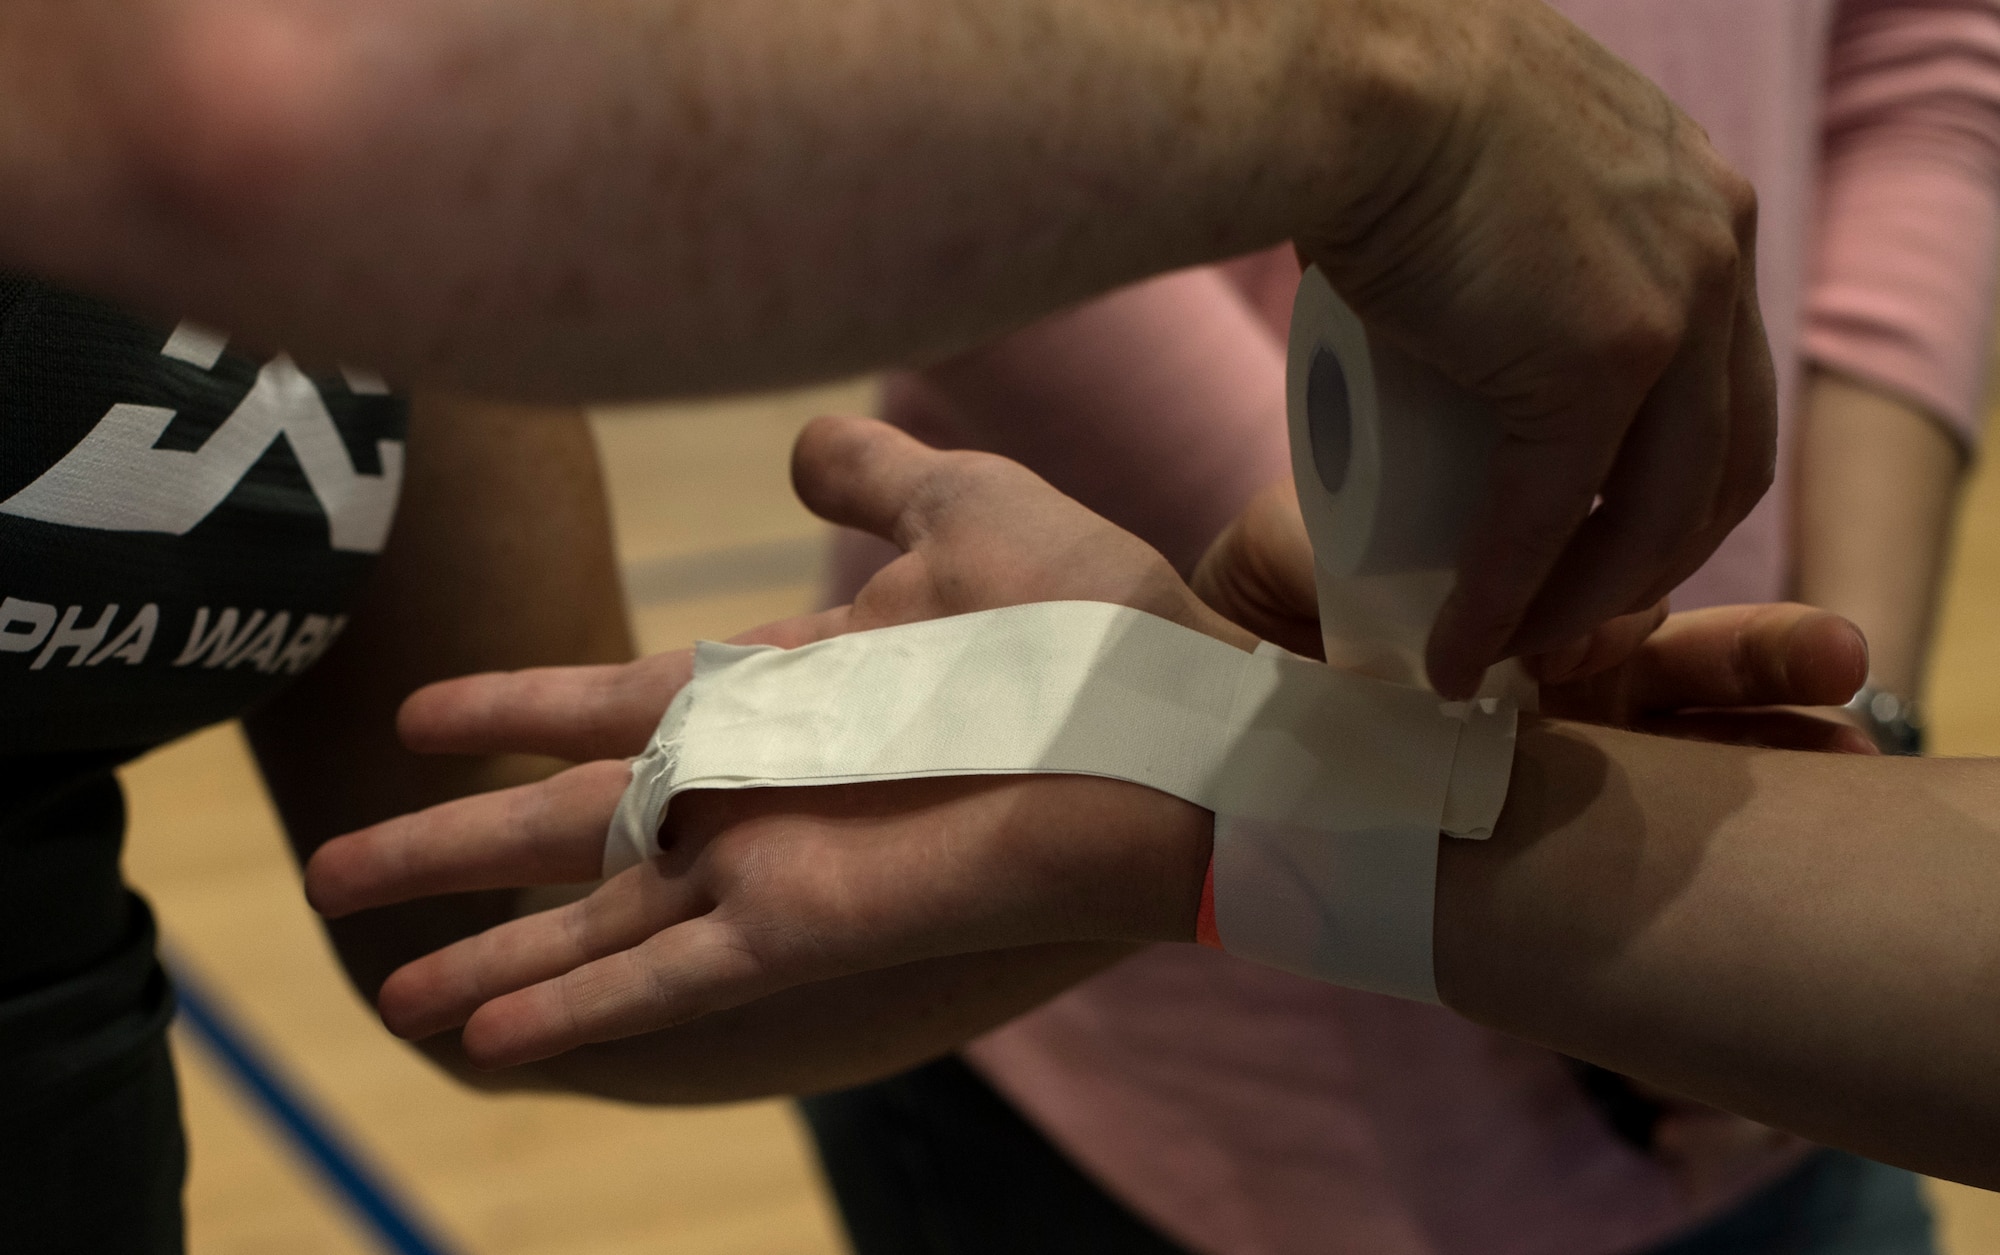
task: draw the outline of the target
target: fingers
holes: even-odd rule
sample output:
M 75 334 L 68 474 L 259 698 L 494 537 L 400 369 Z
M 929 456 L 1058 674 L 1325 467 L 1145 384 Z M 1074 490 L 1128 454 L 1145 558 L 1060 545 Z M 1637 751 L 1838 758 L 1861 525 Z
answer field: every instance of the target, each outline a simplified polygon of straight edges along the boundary
M 378 995 L 378 1008 L 390 1030 L 408 1039 L 422 1038 L 466 1022 L 479 1007 L 490 1000 L 572 972 L 627 949 L 709 908 L 684 877 L 667 876 L 654 864 L 616 876 L 583 900 L 505 923 L 410 962 L 389 976 Z
M 1676 354 L 1647 395 L 1622 438 L 1611 471 L 1601 487 L 1602 505 L 1582 523 L 1502 650 L 1508 653 L 1542 650 L 1592 632 L 1601 623 L 1656 601 L 1698 567 L 1718 540 L 1716 511 L 1733 445 L 1730 371 L 1737 275 L 1732 268 L 1716 277 L 1707 296 L 1688 315 L 1687 330 Z
M 679 650 L 616 666 L 557 667 L 475 675 L 431 684 L 406 699 L 398 715 L 398 733 L 406 747 L 421 753 L 534 753 L 574 761 L 628 757 L 642 752 L 667 706 L 692 675 L 692 650 Z
M 660 1030 L 749 1001 L 771 991 L 762 963 L 725 925 L 706 916 L 661 932 L 635 947 L 582 966 L 559 977 L 488 1001 L 469 1017 L 461 1040 L 466 1054 L 477 1066 L 495 1068 L 531 1063 L 588 1044 Z
M 532 753 L 574 761 L 631 757 L 642 752 L 670 702 L 692 676 L 693 652 L 685 649 L 657 654 L 624 665 L 542 668 L 468 676 L 429 685 L 407 698 L 398 715 L 398 732 L 405 745 L 416 752 L 461 754 Z M 732 638 L 732 643 L 798 647 L 847 630 L 845 607 L 770 623 Z
M 866 531 L 911 551 L 927 538 L 942 540 L 961 530 L 989 543 L 999 539 L 999 530 L 1035 520 L 1046 532 L 1053 518 L 1059 532 L 1083 519 L 1111 531 L 1110 525 L 1078 506 L 1021 464 L 996 455 L 962 450 L 938 451 L 880 420 L 828 415 L 809 424 L 795 443 L 792 468 L 795 491 L 808 508 L 827 521 Z
M 1757 286 L 1757 202 L 1754 194 L 1745 194 L 1737 211 L 1738 235 L 1743 255 L 1731 353 L 1732 447 L 1718 506 L 1716 544 L 1757 506 L 1775 480 L 1777 463 L 1777 376 L 1762 315 Z
M 1662 599 L 1701 565 L 1762 500 L 1775 478 L 1777 450 L 1776 379 L 1756 294 L 1754 233 L 1755 205 L 1753 200 L 1747 213 L 1752 237 L 1744 245 L 1745 260 L 1735 316 L 1730 359 L 1730 440 L 1709 528 L 1691 539 L 1680 562 L 1672 566 L 1646 595 Z
M 1666 711 L 1704 707 L 1777 706 L 1832 706 L 1846 702 L 1867 678 L 1867 646 L 1859 630 L 1837 614 L 1798 604 L 1714 607 L 1670 617 L 1635 657 L 1631 696 L 1637 710 Z
M 1645 596 L 1663 598 L 1700 566 L 1759 503 L 1775 479 L 1777 448 L 1776 380 L 1757 297 L 1755 250 L 1756 201 L 1750 196 L 1738 212 L 1738 235 L 1743 255 L 1730 346 L 1729 375 L 1729 442 L 1709 526 L 1689 539 L 1679 561 L 1669 565 Z
M 1756 201 L 1750 185 L 1725 167 L 1689 121 L 1674 112 L 1662 194 L 1643 212 L 1625 198 L 1611 235 L 1618 241 L 1596 275 L 1574 278 L 1561 299 L 1586 313 L 1608 292 L 1646 295 L 1637 307 L 1621 295 L 1588 323 L 1539 329 L 1581 355 L 1550 359 L 1533 336 L 1511 356 L 1464 368 L 1488 395 L 1510 408 L 1507 434 L 1494 458 L 1488 491 L 1460 562 L 1460 581 L 1435 625 L 1426 661 L 1439 691 L 1458 696 L 1472 689 L 1483 667 L 1507 653 L 1536 652 L 1584 636 L 1605 620 L 1654 602 L 1700 565 L 1769 486 L 1775 463 L 1775 385 L 1755 292 Z M 1590 514 L 1593 495 L 1602 492 L 1602 506 Z
M 1598 624 L 1643 604 L 1649 589 L 1675 586 L 1698 566 L 1705 553 L 1692 553 L 1690 543 L 1707 537 L 1729 443 L 1725 329 L 1720 335 L 1693 335 L 1686 349 L 1645 402 L 1628 431 L 1603 491 L 1602 505 L 1582 525 L 1506 648 L 1531 651 L 1594 629 Z
M 592 880 L 599 876 L 607 826 L 630 777 L 623 762 L 597 762 L 574 768 L 538 783 L 465 798 L 394 819 L 326 843 L 312 857 L 304 874 L 308 900 L 324 917 L 337 918 L 362 910 L 440 894 Z
M 815 514 L 830 522 L 859 529 L 909 548 L 914 539 L 913 531 L 937 470 L 947 457 L 886 423 L 841 415 L 817 418 L 803 430 L 793 449 L 792 480 L 800 500 Z
M 1574 683 L 1624 663 L 1638 651 L 1667 618 L 1668 603 L 1663 599 L 1634 614 L 1620 616 L 1601 626 L 1589 636 L 1555 651 L 1525 657 L 1522 662 L 1531 676 L 1544 685 Z
M 1468 531 L 1470 539 L 1460 559 L 1458 581 L 1437 615 L 1426 650 L 1426 668 L 1434 688 L 1445 697 L 1463 698 L 1475 691 L 1485 671 L 1512 638 L 1531 597 L 1541 588 L 1569 541 L 1589 513 L 1591 502 L 1616 450 L 1609 448 L 1564 446 L 1547 439 L 1531 439 L 1510 431 L 1497 447 L 1490 466 L 1485 499 Z
M 1590 635 L 1601 623 L 1657 600 L 1693 572 L 1760 497 L 1771 475 L 1775 415 L 1767 378 L 1750 367 L 1764 351 L 1761 325 L 1752 321 L 1741 337 L 1752 349 L 1739 348 L 1736 319 L 1726 315 L 1712 328 L 1698 315 L 1684 346 L 1625 432 L 1609 475 L 1602 480 L 1603 506 L 1589 514 L 1590 498 L 1598 489 L 1587 450 L 1571 453 L 1510 435 L 1495 454 L 1488 502 L 1473 526 L 1458 585 L 1440 612 L 1426 657 L 1433 684 L 1448 697 L 1471 692 L 1486 666 L 1506 654 L 1530 653 Z M 1735 374 L 1749 372 L 1739 399 Z

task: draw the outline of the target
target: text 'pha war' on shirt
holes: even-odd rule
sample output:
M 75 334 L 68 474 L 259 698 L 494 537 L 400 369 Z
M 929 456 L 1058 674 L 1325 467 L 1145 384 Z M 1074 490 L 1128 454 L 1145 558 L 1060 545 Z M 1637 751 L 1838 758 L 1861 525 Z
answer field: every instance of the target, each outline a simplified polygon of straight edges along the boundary
M 35 654 L 27 669 L 44 670 L 65 651 L 72 653 L 66 665 L 95 667 L 113 660 L 135 667 L 148 661 L 162 620 L 158 603 L 145 603 L 114 633 L 121 607 L 115 602 L 104 607 L 88 625 L 83 624 L 84 606 L 70 605 L 59 612 L 55 604 L 8 596 L 0 599 L 0 654 Z M 206 605 L 196 609 L 185 643 L 170 666 L 233 670 L 247 664 L 263 674 L 298 674 L 310 666 L 333 642 L 347 623 L 347 615 L 300 614 L 295 628 L 291 611 L 251 610 L 247 616 L 235 606 L 215 611 Z

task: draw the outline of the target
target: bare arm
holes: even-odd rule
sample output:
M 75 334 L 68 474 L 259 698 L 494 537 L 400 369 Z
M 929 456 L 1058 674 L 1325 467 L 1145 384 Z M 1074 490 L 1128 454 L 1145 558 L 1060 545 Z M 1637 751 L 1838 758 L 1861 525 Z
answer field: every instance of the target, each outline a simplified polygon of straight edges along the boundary
M 545 0 L 23 0 L 0 16 L 0 74 L 9 107 L 0 128 L 0 253 L 173 314 L 193 311 L 241 334 L 361 362 L 401 377 L 645 394 L 763 385 L 833 375 L 961 345 L 1119 282 L 1301 236 L 1336 254 L 1376 229 L 1419 230 L 1382 212 L 1415 184 L 1438 198 L 1455 194 L 1428 161 L 1451 162 L 1466 104 L 1568 127 L 1579 141 L 1638 143 L 1645 177 L 1699 222 L 1737 185 L 1659 94 L 1539 3 L 1323 0 L 1161 5 L 1147 0 L 956 0 L 913 6 L 889 0 L 644 0 L 622 4 Z M 1703 264 L 1733 272 L 1735 247 L 1706 239 Z M 1368 279 L 1391 259 L 1367 249 Z
M 1460 586 L 1433 639 L 1431 673 L 1445 692 L 1468 692 L 1488 661 L 1569 640 L 1679 581 L 1753 504 L 1771 478 L 1772 378 L 1754 294 L 1754 197 L 1664 96 L 1538 0 L 1259 0 L 1238 4 L 1084 0 L 785 3 L 774 0 L 25 0 L 0 14 L 0 257 L 165 313 L 193 312 L 245 336 L 422 380 L 549 395 L 685 392 L 774 384 L 938 355 L 1120 282 L 1293 237 L 1372 321 L 1494 402 L 1507 428 Z
M 1871 676 L 1877 685 L 1908 699 L 1921 695 L 1946 554 L 1965 468 L 1964 450 L 1943 422 L 1907 401 L 1823 369 L 1810 378 L 1805 396 L 1795 510 L 1796 593 L 1799 600 L 1836 611 L 1862 627 L 1871 645 Z
M 1993 763 L 1897 760 L 1752 749 L 1548 721 L 1524 730 L 1508 812 L 1490 841 L 1443 841 L 1438 892 L 1436 971 L 1446 1004 L 1479 1022 L 1814 1139 L 1988 1189 L 2000 1184 L 2000 1090 L 1989 1065 L 2000 1038 L 1992 990 L 2000 921 L 1991 904 L 2000 878 L 2000 772 Z M 678 1101 L 819 1088 L 882 1073 L 945 1049 L 1074 982 L 1123 952 L 1073 945 L 962 956 L 805 986 L 657 1034 L 584 1049 L 614 1093 Z M 1157 880 L 1141 907 L 1101 882 L 1103 907 L 1126 929 L 1143 916 L 1186 940 L 1199 874 Z M 1152 829 L 1156 840 L 1200 849 L 1201 827 L 1166 823 Z
M 956 0 L 914 6 L 889 0 L 650 0 L 618 4 L 556 0 L 27 0 L 0 16 L 0 80 L 9 83 L 0 161 L 14 190 L 0 199 L 6 256 L 174 313 L 191 310 L 247 336 L 337 353 L 397 376 L 634 395 L 784 384 L 955 347 L 1118 282 L 1340 224 L 1335 206 L 1393 173 L 1389 144 L 1369 141 L 1358 112 L 1437 129 L 1433 85 L 1398 81 L 1386 61 L 1405 45 L 1442 43 L 1435 19 L 1383 21 L 1352 0 L 1258 0 L 1242 5 Z
M 2000 1040 L 1992 987 L 2000 942 L 2000 771 L 1990 762 L 1886 759 L 1792 753 L 1662 739 L 1579 725 L 1549 725 L 1525 731 L 1504 823 L 1489 843 L 1445 841 L 1440 863 L 1436 962 L 1440 989 L 1449 1006 L 1487 1024 L 1817 1140 L 1987 1188 L 2000 1184 L 2000 1091 L 1990 1063 Z
M 1754 292 L 1755 198 L 1693 124 L 1651 85 L 1538 0 L 826 0 L 18 0 L 0 11 L 0 258 L 167 315 L 194 314 L 251 340 L 374 368 L 400 380 L 567 399 L 767 386 L 942 355 L 1122 282 L 1294 238 L 1374 324 L 1494 403 L 1506 427 L 1458 593 L 1440 618 L 1430 664 L 1441 689 L 1465 694 L 1497 656 L 1559 644 L 1679 583 L 1749 509 L 1771 479 L 1775 422 L 1771 371 Z
M 1968 450 L 1977 443 L 1991 345 L 1996 255 L 2000 257 L 2000 61 L 1990 54 L 2000 36 L 2000 8 L 1941 0 L 1841 0 L 1835 11 L 1828 56 L 1811 264 L 1801 327 L 1801 351 L 1811 365 L 1801 393 L 1793 517 L 1796 595 L 1851 617 L 1869 636 L 1876 685 L 1908 698 L 1921 696 L 1939 581 Z
M 1989 987 L 2000 947 L 2000 772 L 1992 763 L 1813 754 L 1687 741 L 1551 720 L 1524 727 L 1508 807 L 1490 841 L 1443 841 L 1437 895 L 1435 970 L 1447 1005 L 1495 1027 L 1793 1131 L 1959 1180 L 2000 1185 L 2000 1089 L 1989 1062 L 2000 1038 Z M 557 913 L 514 922 L 409 965 L 383 990 L 390 1023 L 415 1035 L 463 1024 L 474 1055 L 494 1063 L 544 1057 L 576 1044 L 676 1024 L 664 1034 L 595 1050 L 643 1065 L 650 1049 L 707 1071 L 717 1090 L 815 1075 L 805 1058 L 833 1043 L 863 1069 L 897 1060 L 891 1036 L 785 1034 L 784 1006 L 813 1008 L 801 1024 L 895 1025 L 896 998 L 912 996 L 922 1028 L 901 1046 L 943 1043 L 981 1022 L 970 1003 L 942 1016 L 920 980 L 898 991 L 891 971 L 946 970 L 939 955 L 1058 942 L 1095 944 L 1190 939 L 1211 838 L 1208 814 L 1161 793 L 1090 777 L 1023 777 L 690 795 L 675 812 L 668 854 Z M 794 643 L 831 631 L 1047 596 L 1116 599 L 1235 641 L 1243 636 L 1196 603 L 1159 556 L 996 460 L 933 453 L 867 424 L 813 427 L 799 452 L 803 495 L 830 518 L 895 534 L 912 548 L 848 609 L 783 629 Z M 330 843 L 309 869 L 315 902 L 336 912 L 453 889 L 568 878 L 596 865 L 623 780 L 616 763 L 575 769 L 564 788 L 465 800 Z M 1853 628 L 1804 607 L 1714 609 L 1671 620 L 1615 669 L 1548 689 L 1551 705 L 1646 721 L 1648 708 L 1824 704 L 1858 681 L 1863 656 Z M 436 747 L 539 745 L 590 758 L 643 731 L 688 671 L 685 655 L 618 668 L 476 677 L 428 690 L 405 711 L 405 726 Z M 1090 969 L 1080 950 L 1019 950 L 991 959 L 1014 972 L 1014 991 L 1051 988 Z M 1296 519 L 1290 529 L 1237 528 L 1219 552 L 1264 551 L 1279 572 L 1296 570 L 1305 540 Z M 721 1013 L 760 1027 L 752 1068 L 732 1065 Z M 840 981 L 875 970 L 845 989 L 880 1004 L 853 1013 L 834 1004 Z M 1078 960 L 1066 971 L 1027 970 L 1051 954 Z
M 1477 1020 L 1661 1086 L 1830 1143 L 1989 1187 L 2000 1181 L 2000 1104 L 1987 1063 L 2000 1038 L 1983 986 L 2000 943 L 1991 901 L 2000 876 L 2000 763 L 1797 753 L 1646 736 L 1578 723 L 1546 722 L 1523 729 L 1507 811 L 1490 842 L 1442 842 L 1435 936 L 1438 985 L 1448 1004 Z M 1696 707 L 1839 702 L 1863 675 L 1858 643 L 1768 610 L 1714 637 L 1728 649 L 1700 648 L 1685 626 L 1741 613 L 1723 608 L 1674 617 L 1639 653 L 1679 658 L 1641 684 Z M 1266 492 L 1212 549 L 1195 582 L 1214 605 L 1267 635 L 1308 647 L 1316 633 L 1309 541 L 1288 493 Z M 1576 655 L 1535 661 L 1545 678 L 1588 677 L 1543 691 L 1563 713 L 1620 723 L 1632 668 L 1597 673 Z M 1680 729 L 1718 737 L 1770 736 L 1747 714 L 1710 728 L 1683 718 Z M 1823 638 L 1753 643 L 1758 621 L 1787 635 L 1809 627 Z M 1836 729 L 1822 742 L 1773 738 L 1770 743 L 1867 749 Z M 1779 693 L 1818 668 L 1827 672 L 1814 692 Z M 1861 587 L 1894 571 L 1863 566 Z

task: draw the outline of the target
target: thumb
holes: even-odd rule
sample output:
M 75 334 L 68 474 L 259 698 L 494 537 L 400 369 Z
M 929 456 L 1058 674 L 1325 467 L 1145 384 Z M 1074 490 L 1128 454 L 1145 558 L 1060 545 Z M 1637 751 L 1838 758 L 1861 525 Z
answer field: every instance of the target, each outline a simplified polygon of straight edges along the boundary
M 1291 479 L 1286 478 L 1262 490 L 1207 550 L 1190 580 L 1195 593 L 1216 612 L 1265 639 L 1308 657 L 1323 657 L 1312 549 Z
M 849 416 L 821 416 L 806 426 L 795 443 L 792 462 L 793 486 L 800 500 L 816 515 L 834 524 L 856 528 L 909 549 L 928 481 L 947 457 L 884 422 Z

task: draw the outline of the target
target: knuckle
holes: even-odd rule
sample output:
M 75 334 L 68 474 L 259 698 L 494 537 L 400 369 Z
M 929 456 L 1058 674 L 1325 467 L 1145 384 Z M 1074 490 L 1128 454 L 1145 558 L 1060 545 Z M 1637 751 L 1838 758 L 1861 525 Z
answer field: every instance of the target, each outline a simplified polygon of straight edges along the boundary
M 942 539 L 950 535 L 955 525 L 967 525 L 978 511 L 1017 494 L 1025 481 L 1033 480 L 1032 472 L 1002 456 L 978 451 L 957 450 L 944 453 L 920 475 L 912 488 L 902 518 L 907 540 L 923 537 Z
M 556 924 L 564 947 L 572 956 L 579 956 L 585 961 L 596 957 L 598 928 L 596 913 L 589 908 L 594 896 L 559 909 Z
M 643 997 L 650 1008 L 654 1009 L 662 1026 L 673 1026 L 693 1018 L 698 1011 L 690 1002 L 686 985 L 677 979 L 672 966 L 665 962 L 647 961 L 640 964 Z
M 1626 378 L 1636 377 L 1650 381 L 1662 372 L 1678 351 L 1687 333 L 1689 322 L 1687 308 L 1664 300 L 1647 303 L 1607 322 L 1594 339 L 1592 355 L 1614 374 Z
M 1767 447 L 1767 442 L 1760 442 L 1756 453 L 1739 468 L 1734 470 L 1725 482 L 1717 504 L 1717 522 L 1726 527 L 1732 526 L 1750 513 L 1776 481 L 1777 460 L 1775 447 Z
M 1719 180 L 1721 194 L 1728 208 L 1738 239 L 1753 239 L 1759 215 L 1759 197 L 1752 182 L 1732 169 L 1725 168 Z
M 1005 488 L 1014 483 L 1022 469 L 1018 464 L 992 453 L 970 450 L 956 450 L 945 454 L 933 476 L 933 482 L 954 496 L 963 496 Z
M 1694 232 L 1696 254 L 1700 261 L 1698 276 L 1699 287 L 1711 294 L 1718 290 L 1733 296 L 1744 257 L 1744 247 L 1733 224 L 1710 220 Z
M 1752 237 L 1741 234 L 1747 228 L 1754 228 L 1757 215 L 1758 197 L 1754 184 L 1725 159 L 1715 147 L 1707 132 L 1698 126 L 1692 126 L 1686 134 L 1700 137 L 1694 154 L 1695 176 L 1698 183 L 1706 186 L 1720 202 L 1739 239 L 1746 240 Z

